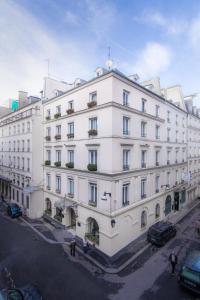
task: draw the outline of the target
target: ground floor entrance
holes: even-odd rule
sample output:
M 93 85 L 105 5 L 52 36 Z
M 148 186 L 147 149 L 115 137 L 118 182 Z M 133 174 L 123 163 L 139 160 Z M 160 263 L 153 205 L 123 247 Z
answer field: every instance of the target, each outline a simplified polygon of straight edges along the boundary
M 179 192 L 174 192 L 174 211 L 178 211 L 179 209 L 179 205 L 180 201 L 179 196 Z

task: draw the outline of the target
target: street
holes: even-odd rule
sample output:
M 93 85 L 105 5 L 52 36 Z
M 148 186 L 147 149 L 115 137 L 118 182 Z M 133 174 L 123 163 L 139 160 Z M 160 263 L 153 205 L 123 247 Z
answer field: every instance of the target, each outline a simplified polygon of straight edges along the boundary
M 0 269 L 5 266 L 11 274 L 16 286 L 19 287 L 28 283 L 35 284 L 38 286 L 44 298 L 49 300 L 84 299 L 108 299 L 107 295 L 111 292 L 113 292 L 115 284 L 109 284 L 91 274 L 78 264 L 71 262 L 68 257 L 64 252 L 61 246 L 57 245 L 50 245 L 37 236 L 34 232 L 19 221 L 10 219 L 6 216 L 0 215 Z M 3 278 L 0 282 L 0 288 L 3 288 Z
M 176 237 L 167 243 L 164 247 L 160 248 L 153 246 L 148 249 L 142 254 L 130 265 L 120 273 L 116 275 L 102 273 L 97 275 L 88 268 L 84 268 L 84 264 L 72 261 L 64 251 L 62 247 L 58 245 L 51 245 L 44 241 L 20 220 L 11 219 L 3 212 L 0 213 L 0 268 L 6 267 L 11 274 L 16 286 L 22 286 L 28 283 L 35 284 L 38 286 L 44 298 L 49 300 L 54 299 L 79 299 L 80 297 L 85 299 L 140 300 L 166 300 L 170 299 L 181 300 L 197 300 L 198 297 L 179 287 L 177 279 L 177 273 L 181 263 L 186 253 L 190 249 L 200 249 L 200 241 L 195 230 L 195 222 L 200 216 L 200 208 L 196 206 L 177 226 L 178 231 Z M 179 263 L 176 270 L 176 275 L 172 276 L 170 272 L 171 270 L 168 258 L 173 248 L 178 255 L 178 259 Z M 1 277 L 0 284 L 0 288 L 4 287 L 4 281 Z

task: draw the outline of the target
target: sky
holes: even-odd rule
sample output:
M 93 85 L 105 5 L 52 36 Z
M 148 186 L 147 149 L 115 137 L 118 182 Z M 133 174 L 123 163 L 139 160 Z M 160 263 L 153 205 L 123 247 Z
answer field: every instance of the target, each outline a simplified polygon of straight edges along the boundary
M 52 77 L 72 83 L 76 78 L 89 79 L 93 78 L 96 67 L 105 65 L 108 55 L 108 47 L 111 47 L 111 56 L 114 62 L 114 66 L 126 75 L 138 74 L 141 81 L 159 76 L 163 88 L 177 84 L 182 85 L 184 95 L 200 93 L 200 0 L 139 0 L 41 0 L 0 0 L 0 105 L 6 105 L 8 98 L 17 99 L 18 90 L 28 91 L 29 95 L 38 95 L 43 87 L 43 77 L 48 75 L 47 59 L 49 59 L 49 72 Z M 200 101 L 197 96 L 195 104 L 200 107 Z

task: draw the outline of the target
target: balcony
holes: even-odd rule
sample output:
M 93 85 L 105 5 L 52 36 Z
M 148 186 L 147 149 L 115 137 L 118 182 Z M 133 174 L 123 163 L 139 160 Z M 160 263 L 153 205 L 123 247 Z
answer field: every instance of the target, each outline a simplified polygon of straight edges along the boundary
M 73 113 L 74 113 L 74 109 L 72 108 L 69 109 L 68 110 L 67 108 L 66 113 L 69 115 Z
M 97 101 L 93 101 L 95 100 L 88 102 L 87 104 L 88 108 L 91 108 L 96 106 L 97 105 Z
M 74 193 L 69 193 L 66 195 L 70 198 L 74 198 Z
M 69 139 L 74 138 L 74 133 L 68 133 L 67 136 Z
M 45 163 L 46 167 L 47 166 L 51 165 L 51 161 L 50 160 L 46 160 Z
M 90 206 L 96 207 L 97 205 L 97 201 L 95 201 L 89 200 L 88 203 Z
M 167 160 L 167 165 L 170 165 L 170 160 Z
M 157 166 L 159 166 L 159 162 L 158 161 L 154 164 Z
M 30 152 L 30 148 L 27 148 L 27 152 Z
M 159 193 L 159 189 L 157 189 L 156 188 L 155 193 Z
M 61 167 L 61 161 L 58 161 L 53 164 L 57 167 Z
M 49 190 L 52 188 L 50 186 L 46 186 L 46 189 Z
M 146 163 L 144 162 L 141 163 L 141 168 L 146 168 Z
M 175 161 L 176 165 L 178 162 L 177 158 Z
M 61 193 L 61 190 L 60 189 L 56 189 L 56 193 L 59 194 Z
M 55 115 L 54 113 L 54 118 L 57 119 L 61 117 L 61 113 L 56 113 Z
M 87 169 L 90 171 L 97 171 L 97 164 L 93 164 L 91 163 L 87 165 Z
M 141 199 L 145 199 L 146 198 L 146 194 L 142 194 L 141 197 Z
M 170 137 L 167 137 L 167 141 L 169 142 L 170 141 Z
M 46 116 L 46 119 L 47 121 L 51 119 L 51 116 Z
M 160 136 L 158 135 L 156 135 L 156 139 L 160 139 Z
M 74 168 L 74 162 L 68 162 L 67 164 L 66 162 L 66 167 L 69 168 Z
M 51 136 L 47 136 L 45 137 L 46 141 L 51 141 Z
M 27 168 L 27 172 L 30 172 L 30 168 Z
M 88 135 L 91 136 L 96 136 L 98 133 L 96 129 L 91 129 L 88 131 Z
M 126 201 L 122 203 L 123 207 L 127 206 L 131 203 L 128 201 Z
M 147 134 L 146 136 L 146 133 L 141 133 L 141 137 L 146 138 Z
M 128 130 L 123 130 L 123 135 L 129 135 L 130 134 Z
M 123 169 L 124 171 L 129 170 L 129 165 L 127 164 L 125 165 L 123 165 Z
M 167 122 L 170 123 L 171 123 L 170 118 L 167 118 Z
M 62 139 L 61 138 L 61 136 L 62 135 L 59 134 L 55 135 L 55 139 L 58 140 Z

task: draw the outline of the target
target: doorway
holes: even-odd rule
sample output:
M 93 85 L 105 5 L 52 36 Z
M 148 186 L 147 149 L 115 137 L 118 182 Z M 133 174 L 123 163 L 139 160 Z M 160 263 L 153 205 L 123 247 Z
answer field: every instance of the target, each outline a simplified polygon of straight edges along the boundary
M 174 192 L 174 211 L 178 211 L 179 209 L 179 192 Z

